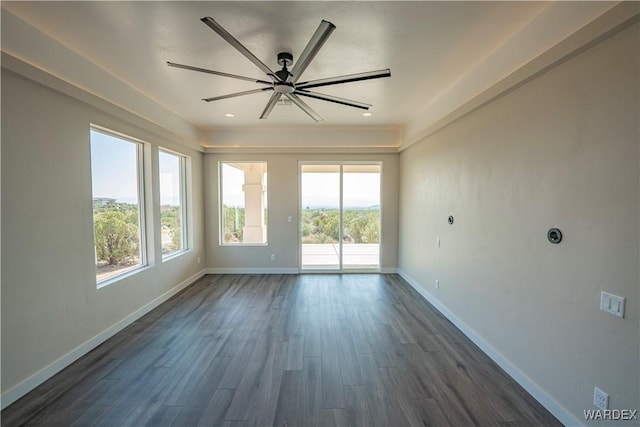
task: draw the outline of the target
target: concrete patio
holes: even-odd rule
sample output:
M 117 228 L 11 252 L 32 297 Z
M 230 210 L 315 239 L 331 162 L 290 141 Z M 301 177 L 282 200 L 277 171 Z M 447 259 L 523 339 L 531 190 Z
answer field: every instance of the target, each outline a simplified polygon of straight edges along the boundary
M 338 243 L 333 244 L 302 244 L 302 270 L 328 270 L 339 269 L 339 254 L 340 248 Z M 365 244 L 343 243 L 343 269 L 375 269 L 379 267 L 379 244 Z

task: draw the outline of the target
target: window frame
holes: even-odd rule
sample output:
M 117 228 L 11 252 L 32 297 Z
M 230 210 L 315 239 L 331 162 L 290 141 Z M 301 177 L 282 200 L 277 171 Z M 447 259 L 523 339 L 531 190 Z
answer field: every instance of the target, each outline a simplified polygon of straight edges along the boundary
M 269 245 L 269 237 L 268 204 L 269 190 L 268 191 L 269 170 L 268 161 L 264 160 L 218 160 L 218 167 L 218 240 L 219 246 L 230 247 L 265 247 Z M 265 182 L 262 184 L 266 187 L 265 204 L 266 208 L 265 225 L 266 232 L 264 242 L 224 242 L 224 210 L 223 198 L 224 200 L 223 188 L 224 184 L 223 169 L 223 164 L 236 164 L 239 163 L 251 163 L 264 164 L 266 177 Z
M 91 187 L 93 187 L 93 171 L 91 167 L 93 153 L 91 149 L 91 132 L 101 133 L 106 136 L 134 144 L 136 148 L 136 175 L 138 195 L 138 216 L 139 238 L 139 251 L 140 263 L 115 274 L 100 280 L 97 277 L 97 263 L 95 264 L 96 272 L 95 278 L 96 282 L 96 288 L 100 289 L 126 278 L 146 269 L 150 266 L 149 261 L 148 244 L 147 219 L 146 165 L 146 152 L 150 146 L 148 142 L 139 139 L 117 131 L 98 125 L 90 124 L 89 129 L 90 174 L 91 182 Z M 92 231 L 94 251 L 96 251 L 95 228 L 95 218 L 93 214 L 93 188 L 91 188 L 92 212 Z
M 188 206 L 187 181 L 188 161 L 189 157 L 182 153 L 162 147 L 158 147 L 158 203 L 159 213 L 161 208 L 160 191 L 161 182 L 160 177 L 160 169 L 159 165 L 161 153 L 177 157 L 179 161 L 180 195 L 181 234 L 181 249 L 167 254 L 162 253 L 162 240 L 160 234 L 160 250 L 162 262 L 164 262 L 181 255 L 189 251 L 189 235 Z M 162 228 L 162 219 L 160 217 L 159 225 L 161 231 Z

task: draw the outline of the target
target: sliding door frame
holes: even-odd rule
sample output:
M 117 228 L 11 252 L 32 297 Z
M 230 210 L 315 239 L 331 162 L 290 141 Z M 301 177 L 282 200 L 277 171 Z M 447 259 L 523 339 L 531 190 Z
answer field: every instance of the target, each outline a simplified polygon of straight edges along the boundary
M 378 273 L 382 271 L 381 263 L 383 250 L 383 235 L 382 231 L 383 217 L 383 161 L 378 160 L 368 161 L 322 161 L 318 160 L 310 161 L 298 160 L 298 252 L 298 268 L 300 272 L 309 273 L 322 273 L 326 274 L 347 273 Z M 304 165 L 316 165 L 339 166 L 339 265 L 338 269 L 317 269 L 307 268 L 303 269 L 302 258 L 302 215 L 303 211 L 302 200 L 302 170 Z M 375 165 L 379 167 L 380 180 L 379 194 L 380 204 L 379 234 L 378 232 L 378 263 L 377 267 L 368 268 L 344 269 L 343 264 L 344 253 L 343 250 L 343 222 L 344 208 L 343 173 L 344 166 L 351 165 Z

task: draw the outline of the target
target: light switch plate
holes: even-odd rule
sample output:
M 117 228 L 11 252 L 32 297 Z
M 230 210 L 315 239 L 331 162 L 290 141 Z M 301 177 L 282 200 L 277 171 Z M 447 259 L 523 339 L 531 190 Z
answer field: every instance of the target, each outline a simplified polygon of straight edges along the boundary
M 617 317 L 624 318 L 625 302 L 625 298 L 609 293 L 602 291 L 601 294 L 600 309 Z

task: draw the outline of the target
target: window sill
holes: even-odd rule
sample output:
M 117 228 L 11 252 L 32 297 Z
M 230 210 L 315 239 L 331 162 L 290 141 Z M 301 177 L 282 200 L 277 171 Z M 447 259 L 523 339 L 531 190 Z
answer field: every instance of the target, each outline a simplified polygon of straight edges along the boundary
M 220 243 L 219 246 L 224 247 L 266 247 L 268 246 L 268 242 L 266 243 Z
M 125 271 L 103 280 L 96 283 L 96 288 L 101 289 L 108 286 L 127 278 L 137 274 L 142 271 L 149 269 L 152 266 L 148 265 L 142 265 L 133 268 L 130 270 Z
M 180 251 L 171 253 L 170 254 L 162 255 L 162 263 L 164 263 L 173 259 L 178 258 L 192 251 L 189 249 L 185 249 Z

